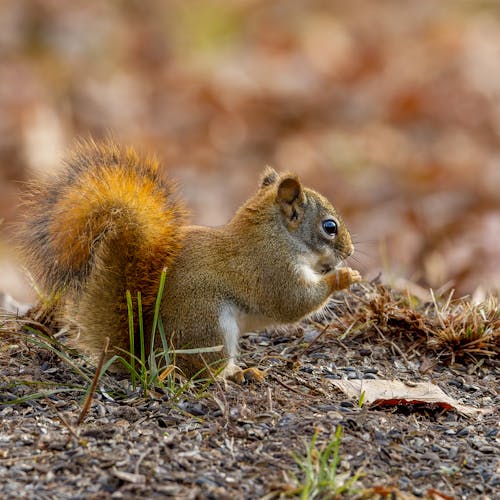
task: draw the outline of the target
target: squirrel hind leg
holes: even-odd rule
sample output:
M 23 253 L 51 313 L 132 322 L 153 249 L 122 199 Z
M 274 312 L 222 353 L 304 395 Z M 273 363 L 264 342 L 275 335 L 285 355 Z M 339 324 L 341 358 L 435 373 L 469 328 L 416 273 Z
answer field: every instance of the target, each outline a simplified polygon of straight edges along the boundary
M 263 382 L 267 375 L 268 369 L 262 370 L 256 367 L 251 367 L 243 369 L 234 363 L 234 361 L 230 360 L 224 369 L 219 376 L 225 380 L 230 380 L 240 385 L 241 385 L 247 382 L 259 383 Z

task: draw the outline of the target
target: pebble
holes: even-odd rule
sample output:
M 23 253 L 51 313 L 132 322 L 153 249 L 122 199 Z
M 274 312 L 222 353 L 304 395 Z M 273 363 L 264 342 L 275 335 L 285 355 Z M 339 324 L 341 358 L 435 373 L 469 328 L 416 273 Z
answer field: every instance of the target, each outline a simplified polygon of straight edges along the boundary
M 452 460 L 456 458 L 458 453 L 458 447 L 456 446 L 451 446 L 449 450 L 448 455 L 449 459 L 453 459 Z
M 442 425 L 438 424 L 437 423 L 434 427 L 436 431 L 443 431 L 447 429 L 449 427 Z
M 304 334 L 303 339 L 304 342 L 306 342 L 310 343 L 314 341 L 318 337 L 320 333 L 318 330 L 314 329 L 307 329 Z
M 338 409 L 337 405 L 331 404 L 320 404 L 315 407 L 318 409 L 318 410 L 323 412 L 334 411 Z
M 378 368 L 372 367 L 363 367 L 362 370 L 364 373 L 369 374 L 378 374 L 379 371 Z
M 313 359 L 326 359 L 326 354 L 319 352 L 315 352 L 311 354 L 310 353 L 310 358 Z
M 221 482 L 214 479 L 203 477 L 196 479 L 195 484 L 199 485 L 197 486 L 212 487 L 212 488 L 217 487 L 224 486 L 224 483 L 221 483 Z
M 280 427 L 284 427 L 294 424 L 292 423 L 296 420 L 296 416 L 293 414 L 286 414 L 282 416 L 278 422 L 278 426 Z
M 428 451 L 424 453 L 422 458 L 424 458 L 428 460 L 433 462 L 437 462 L 440 460 L 438 455 L 436 453 L 429 451 Z
M 340 404 L 340 406 L 346 408 L 350 408 L 354 407 L 354 403 L 350 401 L 341 401 Z
M 493 476 L 493 472 L 492 471 L 487 469 L 483 466 L 482 465 L 475 468 L 474 471 L 480 475 L 481 477 L 486 483 L 490 481 Z
M 410 479 L 405 476 L 401 476 L 399 479 L 399 483 L 401 491 L 402 490 L 407 490 L 410 485 Z
M 18 465 L 17 466 L 16 468 L 21 471 L 31 471 L 34 469 L 33 465 L 29 464 L 22 464 L 22 463 Z
M 340 406 L 339 409 L 342 413 L 351 415 L 355 413 L 355 409 L 353 408 L 344 407 Z
M 464 385 L 463 388 L 464 389 L 469 392 L 477 392 L 482 390 L 478 387 L 473 385 Z
M 400 438 L 402 434 L 402 433 L 400 430 L 396 429 L 391 429 L 388 433 L 387 435 L 392 438 Z
M 413 479 L 417 479 L 429 475 L 429 471 L 425 470 L 416 470 L 411 473 L 411 475 Z
M 444 454 L 446 453 L 446 450 L 438 445 L 436 444 L 432 444 L 431 449 L 434 452 Z
M 344 426 L 352 430 L 359 430 L 360 426 L 357 421 L 352 418 L 347 417 L 346 419 L 339 422 L 339 424 Z
M 363 375 L 363 379 L 371 379 L 373 380 L 379 378 L 373 373 L 366 373 Z
M 420 449 L 424 446 L 425 442 L 424 439 L 423 439 L 419 437 L 415 437 L 412 441 L 411 443 L 413 448 Z
M 389 442 L 388 441 L 385 434 L 381 432 L 376 430 L 374 433 L 374 437 L 377 442 L 381 444 L 385 445 Z
M 491 454 L 495 453 L 495 448 L 491 446 L 486 445 L 478 448 L 478 452 L 479 451 L 482 453 Z
M 470 428 L 466 427 L 457 432 L 457 436 L 460 437 L 464 437 L 469 435 L 469 429 Z

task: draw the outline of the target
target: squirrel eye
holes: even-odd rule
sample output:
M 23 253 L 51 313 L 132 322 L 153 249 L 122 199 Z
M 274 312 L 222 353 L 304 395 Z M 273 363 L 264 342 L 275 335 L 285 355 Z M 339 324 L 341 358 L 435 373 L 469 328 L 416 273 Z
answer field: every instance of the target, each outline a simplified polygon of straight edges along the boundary
M 329 236 L 333 236 L 337 234 L 338 230 L 338 226 L 336 222 L 332 219 L 328 219 L 322 222 L 322 227 L 325 233 Z

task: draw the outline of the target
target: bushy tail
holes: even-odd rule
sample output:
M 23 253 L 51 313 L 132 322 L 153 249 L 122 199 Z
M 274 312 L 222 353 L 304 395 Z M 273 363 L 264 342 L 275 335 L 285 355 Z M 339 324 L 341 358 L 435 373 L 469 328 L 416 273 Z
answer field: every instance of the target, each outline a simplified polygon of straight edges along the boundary
M 99 144 L 88 140 L 80 144 L 66 162 L 65 169 L 55 178 L 47 182 L 33 184 L 25 200 L 26 220 L 20 238 L 21 244 L 34 277 L 48 295 L 58 294 L 74 303 L 73 319 L 81 328 L 88 344 L 97 343 L 101 346 L 107 332 L 119 331 L 126 336 L 126 312 L 125 293 L 128 289 L 134 295 L 141 290 L 145 309 L 155 301 L 161 270 L 170 267 L 183 246 L 179 228 L 183 223 L 185 215 L 184 207 L 177 199 L 170 184 L 159 173 L 157 160 L 150 158 L 141 158 L 132 148 L 121 148 L 110 142 Z

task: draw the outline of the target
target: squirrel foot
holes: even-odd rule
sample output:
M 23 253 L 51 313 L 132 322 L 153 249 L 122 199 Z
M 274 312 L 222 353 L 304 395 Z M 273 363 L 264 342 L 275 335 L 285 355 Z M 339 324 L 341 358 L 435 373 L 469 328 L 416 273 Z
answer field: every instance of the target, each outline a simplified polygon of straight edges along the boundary
M 255 367 L 251 367 L 246 369 L 240 369 L 236 371 L 230 376 L 228 378 L 234 382 L 240 385 L 244 384 L 246 382 L 259 383 L 263 382 L 267 375 L 267 370 L 261 370 Z
M 362 281 L 362 277 L 359 272 L 348 267 L 345 267 L 338 269 L 328 277 L 328 280 L 332 291 L 336 291 L 348 288 L 351 285 Z

